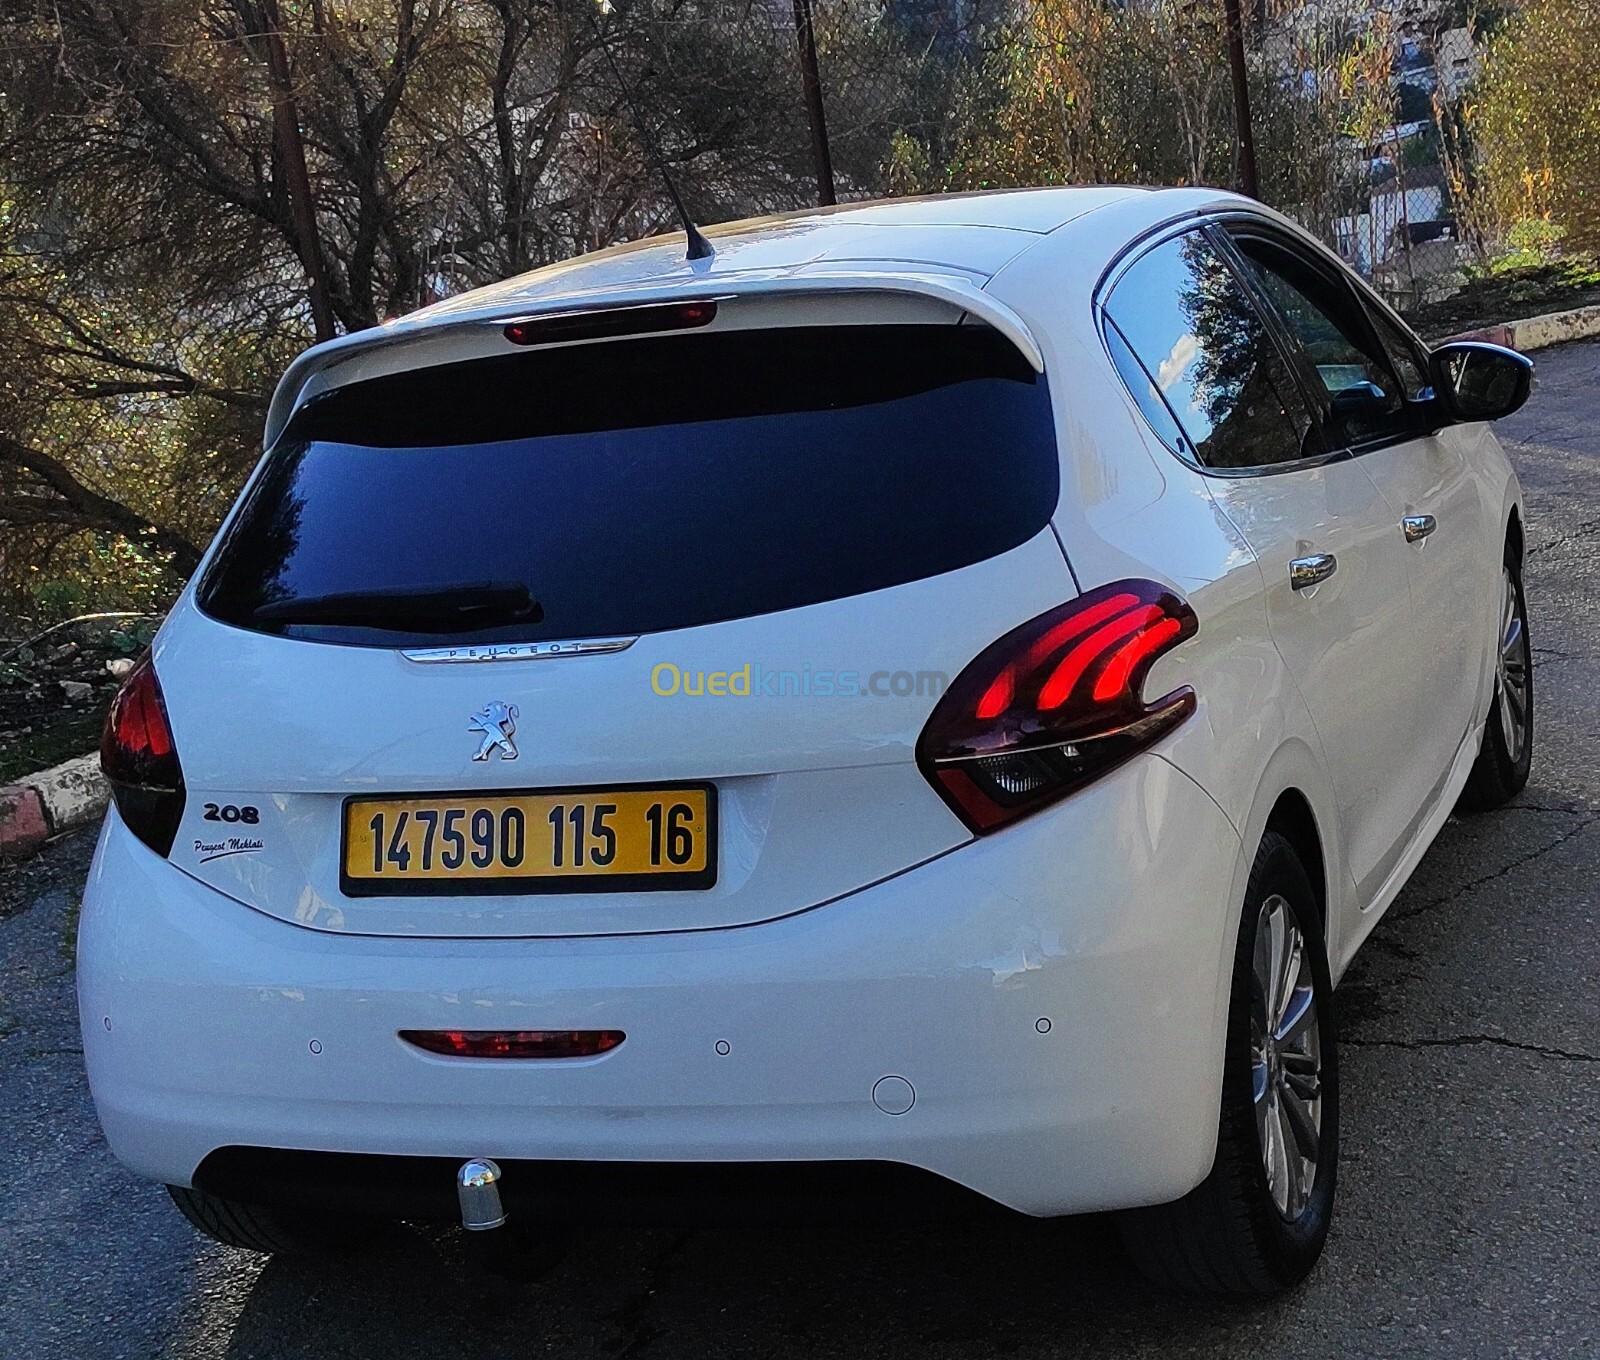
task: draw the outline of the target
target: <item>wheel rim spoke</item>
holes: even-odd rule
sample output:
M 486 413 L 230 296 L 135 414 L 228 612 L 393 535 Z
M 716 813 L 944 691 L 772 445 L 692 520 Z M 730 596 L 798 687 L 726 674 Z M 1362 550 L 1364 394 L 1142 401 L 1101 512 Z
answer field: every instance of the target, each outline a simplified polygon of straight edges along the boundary
M 1283 1015 L 1279 1017 L 1274 1036 L 1280 1045 L 1286 1045 L 1295 1041 L 1315 1017 L 1314 992 L 1310 984 L 1306 983 L 1295 987 L 1288 998 Z M 1290 1054 L 1285 1053 L 1283 1057 L 1286 1065 Z
M 1285 1080 L 1292 1084 L 1299 1083 L 1301 1088 L 1309 1090 L 1317 1084 L 1320 1073 L 1320 1057 L 1315 1053 L 1286 1050 L 1280 1053 L 1280 1063 Z
M 1289 929 L 1285 932 L 1287 939 L 1286 958 L 1280 983 L 1280 993 L 1273 1010 L 1273 1036 L 1281 1043 L 1297 1007 L 1297 998 L 1302 989 L 1302 973 L 1305 967 L 1303 940 L 1298 930 Z M 1308 984 L 1303 990 L 1310 993 Z
M 1520 723 L 1525 710 L 1525 697 L 1524 683 L 1521 677 L 1508 672 L 1505 680 L 1504 693 L 1512 708 L 1514 714 Z
M 1291 1091 L 1309 1106 L 1322 1097 L 1322 1077 L 1315 1072 L 1284 1072 L 1283 1077 L 1283 1090 Z M 1322 1141 L 1322 1136 L 1318 1135 L 1318 1142 Z
M 1253 975 L 1254 983 L 1251 1000 L 1251 1011 L 1253 1042 L 1264 1053 L 1267 1033 L 1269 1029 L 1270 1001 L 1272 985 L 1272 940 L 1270 903 L 1263 905 L 1258 915 L 1253 960 Z
M 1285 1080 L 1280 1087 L 1280 1105 L 1292 1135 L 1294 1144 L 1302 1157 L 1314 1163 L 1318 1155 L 1320 1146 L 1319 1133 L 1309 1105 L 1293 1088 L 1293 1084 Z
M 1513 616 L 1505 631 L 1502 644 L 1502 654 L 1508 666 L 1514 663 L 1520 664 L 1523 630 L 1521 619 Z
M 1500 711 L 1502 731 L 1505 738 L 1508 753 L 1514 762 L 1520 755 L 1520 733 L 1518 721 L 1513 709 L 1506 686 L 1502 682 L 1500 700 Z
M 1277 1107 L 1279 1127 L 1278 1141 L 1282 1151 L 1284 1174 L 1284 1195 L 1279 1207 L 1288 1217 L 1296 1217 L 1303 1208 L 1306 1196 L 1304 1185 L 1306 1178 L 1302 1156 L 1296 1144 L 1296 1137 L 1286 1104 L 1280 1097 Z
M 1266 1111 L 1263 1152 L 1269 1190 L 1280 1212 L 1287 1212 L 1289 1200 L 1289 1157 L 1284 1135 L 1283 1121 L 1277 1103 L 1276 1091 L 1271 1091 L 1265 1103 Z
M 1288 983 L 1293 942 L 1285 904 L 1281 898 L 1272 898 L 1268 918 L 1269 942 L 1269 983 L 1266 995 L 1266 1007 L 1273 1029 L 1279 1017 L 1284 993 Z

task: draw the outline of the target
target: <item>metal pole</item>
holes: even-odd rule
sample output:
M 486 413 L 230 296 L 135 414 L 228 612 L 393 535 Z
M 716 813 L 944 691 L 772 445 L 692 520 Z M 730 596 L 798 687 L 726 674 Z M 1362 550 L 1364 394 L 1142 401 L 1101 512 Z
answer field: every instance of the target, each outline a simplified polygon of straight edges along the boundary
M 299 252 L 308 280 L 308 291 L 317 341 L 332 339 L 336 329 L 324 274 L 303 141 L 293 96 L 291 75 L 283 39 L 277 0 L 263 0 L 264 37 L 273 96 L 274 125 L 284 157 L 285 181 Z
M 1239 153 L 1239 187 L 1241 192 L 1251 197 L 1259 198 L 1259 186 L 1253 136 L 1239 0 L 1223 0 L 1225 15 Z
M 833 205 L 837 200 L 818 67 L 810 0 L 793 0 L 793 13 L 799 50 L 803 89 L 811 135 L 819 205 Z

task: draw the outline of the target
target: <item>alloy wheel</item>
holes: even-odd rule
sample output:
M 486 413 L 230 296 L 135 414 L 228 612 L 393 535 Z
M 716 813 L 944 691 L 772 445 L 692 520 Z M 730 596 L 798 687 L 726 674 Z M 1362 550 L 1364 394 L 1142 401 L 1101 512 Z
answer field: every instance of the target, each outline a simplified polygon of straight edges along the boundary
M 1316 1180 L 1322 1128 L 1321 1043 L 1311 962 L 1298 918 L 1286 897 L 1275 893 L 1261 902 L 1256 925 L 1251 1013 L 1252 1093 L 1259 1147 L 1269 1191 L 1280 1215 L 1292 1222 L 1304 1212 Z
M 1530 707 L 1528 691 L 1529 654 L 1526 627 L 1520 595 L 1510 567 L 1503 570 L 1503 600 L 1497 668 L 1497 700 L 1507 756 L 1513 766 L 1520 761 L 1526 741 Z

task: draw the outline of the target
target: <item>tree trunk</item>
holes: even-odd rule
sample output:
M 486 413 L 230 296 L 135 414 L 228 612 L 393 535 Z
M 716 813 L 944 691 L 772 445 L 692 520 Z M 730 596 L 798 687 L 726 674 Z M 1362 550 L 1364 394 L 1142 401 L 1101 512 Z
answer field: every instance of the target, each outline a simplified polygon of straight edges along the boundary
M 818 67 L 815 39 L 809 0 L 793 0 L 793 12 L 799 50 L 803 91 L 812 141 L 818 203 L 823 206 L 836 204 L 837 198 Z
M 309 298 L 317 341 L 332 339 L 335 333 L 334 317 L 326 283 L 305 154 L 277 0 L 262 0 L 265 45 L 273 94 L 274 129 L 284 162 L 285 179 L 299 252 L 307 277 Z
M 1238 177 L 1240 191 L 1253 198 L 1259 198 L 1259 185 L 1255 153 L 1239 0 L 1223 0 L 1226 19 L 1227 38 L 1232 79 L 1238 147 Z

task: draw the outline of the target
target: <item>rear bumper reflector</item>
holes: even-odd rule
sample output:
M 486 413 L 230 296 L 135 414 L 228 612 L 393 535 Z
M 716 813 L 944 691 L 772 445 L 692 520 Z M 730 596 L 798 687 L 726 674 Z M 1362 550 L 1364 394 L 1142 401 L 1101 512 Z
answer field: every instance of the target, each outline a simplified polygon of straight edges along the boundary
M 622 1031 L 520 1031 L 402 1030 L 399 1036 L 407 1042 L 431 1053 L 456 1057 L 528 1059 L 566 1059 L 598 1056 L 616 1048 L 626 1036 Z

